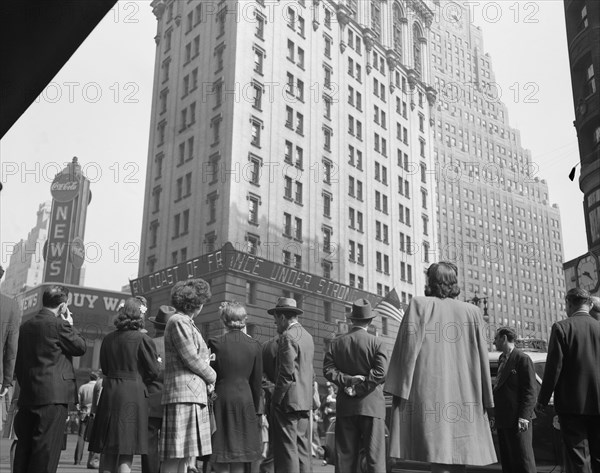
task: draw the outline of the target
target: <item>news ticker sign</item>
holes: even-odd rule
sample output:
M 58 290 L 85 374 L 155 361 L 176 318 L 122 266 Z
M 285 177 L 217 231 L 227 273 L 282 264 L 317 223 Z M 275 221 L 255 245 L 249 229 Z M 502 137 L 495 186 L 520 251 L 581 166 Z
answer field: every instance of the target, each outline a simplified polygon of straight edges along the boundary
M 211 274 L 220 271 L 229 271 L 270 284 L 277 283 L 284 286 L 291 291 L 304 292 L 337 300 L 341 302 L 350 303 L 359 298 L 364 298 L 370 301 L 373 307 L 382 300 L 382 296 L 377 296 L 323 277 L 315 275 L 244 252 L 235 250 L 234 246 L 228 242 L 221 249 L 130 281 L 131 290 L 133 295 L 148 295 L 155 291 L 171 287 L 176 283 L 191 278 L 209 278 Z
M 82 322 L 90 324 L 92 321 L 96 321 L 98 325 L 110 327 L 119 305 L 130 295 L 125 293 L 83 287 L 64 284 L 59 284 L 69 290 L 69 297 L 68 302 L 69 308 L 73 315 L 75 324 L 79 329 Z M 19 305 L 24 318 L 36 314 L 42 307 L 43 293 L 46 287 L 52 286 L 54 284 L 43 284 L 27 291 L 18 297 Z

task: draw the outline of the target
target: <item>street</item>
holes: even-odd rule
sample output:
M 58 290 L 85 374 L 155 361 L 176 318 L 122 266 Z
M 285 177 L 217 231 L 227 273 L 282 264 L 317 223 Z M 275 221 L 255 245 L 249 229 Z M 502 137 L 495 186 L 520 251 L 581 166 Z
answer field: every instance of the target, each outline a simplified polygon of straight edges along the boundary
M 77 435 L 69 435 L 67 442 L 67 450 L 62 452 L 58 469 L 58 473 L 71 473 L 87 471 L 93 471 L 87 469 L 85 464 L 79 465 L 73 465 L 73 461 Z M 10 471 L 9 466 L 9 451 L 12 441 L 7 439 L 2 438 L 0 441 L 0 473 L 7 473 Z M 313 459 L 313 473 L 333 473 L 334 467 L 330 465 L 322 466 L 322 460 Z M 141 472 L 141 466 L 139 456 L 135 456 L 132 469 L 132 473 L 137 473 Z M 87 460 L 87 451 L 83 459 Z

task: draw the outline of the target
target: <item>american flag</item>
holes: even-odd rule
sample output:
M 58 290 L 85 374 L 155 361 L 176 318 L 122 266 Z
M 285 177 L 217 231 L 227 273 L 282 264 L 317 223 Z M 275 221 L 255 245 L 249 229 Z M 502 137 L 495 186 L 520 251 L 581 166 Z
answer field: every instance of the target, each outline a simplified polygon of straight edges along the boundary
M 379 313 L 383 316 L 389 317 L 401 323 L 404 313 L 404 309 L 402 304 L 395 289 L 392 289 L 386 296 L 375 308 Z

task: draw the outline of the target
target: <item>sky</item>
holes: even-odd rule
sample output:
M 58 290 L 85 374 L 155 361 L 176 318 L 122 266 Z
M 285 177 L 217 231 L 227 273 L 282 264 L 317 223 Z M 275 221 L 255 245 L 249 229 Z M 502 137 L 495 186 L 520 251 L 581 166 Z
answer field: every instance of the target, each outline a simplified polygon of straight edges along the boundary
M 145 181 L 155 52 L 156 21 L 148 2 L 120 1 L 94 30 L 58 74 L 0 142 L 1 179 L 4 185 L 0 200 L 0 264 L 7 267 L 13 244 L 25 238 L 34 225 L 39 204 L 50 199 L 50 185 L 55 174 L 76 155 L 90 181 L 93 197 L 88 209 L 85 238 L 86 250 L 85 286 L 117 290 L 137 276 Z M 540 167 L 536 175 L 548 181 L 550 202 L 558 204 L 561 214 L 565 262 L 587 252 L 581 192 L 576 179 L 572 183 L 566 175 L 579 160 L 574 119 L 562 0 L 471 2 L 475 24 L 483 29 L 484 48 L 490 55 L 503 100 L 508 105 L 510 125 L 521 130 L 522 145 L 532 151 L 532 160 Z

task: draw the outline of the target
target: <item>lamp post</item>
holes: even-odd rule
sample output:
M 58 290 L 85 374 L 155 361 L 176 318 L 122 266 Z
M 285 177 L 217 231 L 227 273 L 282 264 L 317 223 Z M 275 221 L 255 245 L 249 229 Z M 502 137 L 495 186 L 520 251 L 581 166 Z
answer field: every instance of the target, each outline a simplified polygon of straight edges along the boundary
M 478 293 L 476 290 L 474 295 L 471 299 L 467 299 L 464 301 L 473 304 L 479 307 L 481 302 L 483 302 L 483 318 L 485 322 L 488 326 L 488 331 L 490 327 L 489 320 L 490 318 L 488 312 L 488 301 L 487 297 L 481 297 L 483 298 L 478 297 Z M 488 349 L 492 350 L 492 337 L 488 336 Z

